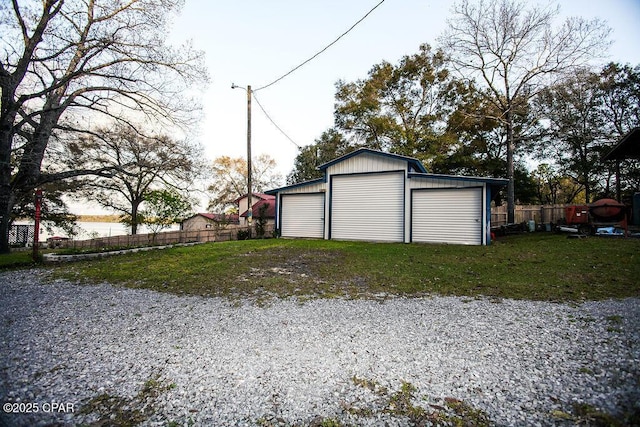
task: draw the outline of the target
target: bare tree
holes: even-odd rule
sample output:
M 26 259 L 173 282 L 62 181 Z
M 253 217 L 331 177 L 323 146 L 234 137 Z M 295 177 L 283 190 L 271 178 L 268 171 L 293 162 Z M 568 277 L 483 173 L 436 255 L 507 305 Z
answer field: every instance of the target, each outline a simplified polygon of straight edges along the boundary
M 106 118 L 118 121 L 126 121 L 125 117 L 136 117 L 137 121 L 155 122 L 156 126 L 184 124 L 199 110 L 198 104 L 185 98 L 189 85 L 207 80 L 201 54 L 187 45 L 178 48 L 166 45 L 167 20 L 184 2 L 171 0 L 14 0 L 0 9 L 0 252 L 8 252 L 8 228 L 14 204 L 43 184 L 89 174 L 108 176 L 113 170 L 109 168 L 85 169 L 74 167 L 63 169 L 51 164 L 43 171 L 46 150 L 52 136 L 58 133 L 83 133 L 89 129 L 91 120 L 100 123 Z
M 532 99 L 548 84 L 605 52 L 609 44 L 610 29 L 601 21 L 596 19 L 588 21 L 580 18 L 569 18 L 557 29 L 552 26 L 560 7 L 536 7 L 516 0 L 480 1 L 476 3 L 464 0 L 453 7 L 453 18 L 449 20 L 449 27 L 440 38 L 441 47 L 450 57 L 452 64 L 460 73 L 486 86 L 487 99 L 494 105 L 499 113 L 497 118 L 504 127 L 507 138 L 507 177 L 509 181 L 507 190 L 508 222 L 514 222 L 515 212 L 514 164 L 514 153 L 520 138 L 514 131 L 514 112 Z
M 186 193 L 200 173 L 203 166 L 201 162 L 201 147 L 161 135 L 154 137 L 140 135 L 134 128 L 117 124 L 113 129 L 99 129 L 94 135 L 81 137 L 67 145 L 71 164 L 85 165 L 87 169 L 110 169 L 114 171 L 110 176 L 87 179 L 78 194 L 120 214 L 123 222 L 131 227 L 131 234 L 137 234 L 137 227 L 141 223 L 140 207 L 152 190 L 169 189 Z
M 247 160 L 242 158 L 231 158 L 227 156 L 221 156 L 214 160 L 211 170 L 213 182 L 207 189 L 210 193 L 209 210 L 223 212 L 227 206 L 233 205 L 235 200 L 247 194 Z M 277 165 L 275 160 L 266 154 L 262 154 L 252 160 L 252 176 L 253 184 L 251 189 L 255 192 L 261 192 L 283 185 L 283 176 L 275 170 Z

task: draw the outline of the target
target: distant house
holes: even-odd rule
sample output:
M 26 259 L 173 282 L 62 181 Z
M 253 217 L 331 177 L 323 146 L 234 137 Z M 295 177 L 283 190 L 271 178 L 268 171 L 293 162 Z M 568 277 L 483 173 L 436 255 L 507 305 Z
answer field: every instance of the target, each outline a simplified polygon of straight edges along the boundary
M 198 213 L 182 221 L 180 225 L 180 230 L 189 231 L 221 227 L 228 225 L 237 225 L 239 222 L 239 218 L 237 214 L 228 215 L 226 214 Z
M 181 222 L 181 230 L 187 231 L 230 226 L 228 225 L 244 227 L 248 225 L 248 196 L 245 195 L 233 201 L 238 207 L 238 211 L 242 213 L 241 215 L 233 214 L 198 213 L 186 219 Z M 254 220 L 260 216 L 260 208 L 267 205 L 265 216 L 267 219 L 267 225 L 271 225 L 275 223 L 275 196 L 262 193 L 253 193 L 252 202 L 253 205 L 252 216 Z
M 248 226 L 248 195 L 244 195 L 234 201 L 238 207 L 240 212 L 241 212 L 239 224 L 242 226 Z M 272 205 L 275 210 L 275 196 L 262 193 L 256 193 L 252 193 L 252 198 L 251 202 L 254 207 L 263 201 L 272 201 L 271 205 Z M 257 211 L 252 210 L 252 216 L 257 218 Z M 272 218 L 275 220 L 275 211 Z
M 262 215 L 266 221 L 265 225 L 275 225 L 276 211 L 275 196 L 267 195 L 263 195 L 267 198 L 261 198 L 256 202 L 254 201 L 252 212 L 253 222 L 257 221 Z M 241 214 L 239 218 L 246 220 L 248 216 L 249 210 L 247 210 Z
M 47 248 L 58 248 L 63 247 L 64 243 L 70 240 L 70 238 L 66 237 L 57 236 L 54 236 L 47 238 Z

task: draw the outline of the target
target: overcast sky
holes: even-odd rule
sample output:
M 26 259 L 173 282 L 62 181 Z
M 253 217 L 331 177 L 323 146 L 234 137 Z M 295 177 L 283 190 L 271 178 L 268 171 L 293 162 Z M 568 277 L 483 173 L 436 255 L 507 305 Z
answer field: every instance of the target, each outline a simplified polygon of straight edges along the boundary
M 195 47 L 204 51 L 212 82 L 203 93 L 204 117 L 197 136 L 210 159 L 223 155 L 246 157 L 246 93 L 240 89 L 231 90 L 231 83 L 245 87 L 250 84 L 254 90 L 271 82 L 316 53 L 345 31 L 381 0 L 242 0 L 230 1 L 186 0 L 185 8 L 175 21 L 171 37 L 174 42 L 192 39 Z M 333 124 L 334 91 L 337 80 L 353 81 L 365 77 L 372 66 L 385 60 L 395 64 L 404 55 L 416 53 L 421 42 L 436 46 L 437 38 L 445 28 L 451 5 L 450 1 L 386 0 L 351 32 L 320 56 L 278 83 L 255 94 L 271 117 L 295 143 L 301 146 L 310 144 Z M 572 0 L 560 2 L 562 15 L 604 19 L 613 30 L 613 44 L 609 60 L 634 65 L 640 64 L 640 25 L 640 0 Z M 268 153 L 275 158 L 283 175 L 291 171 L 298 148 L 272 125 L 254 102 L 252 110 L 252 154 Z
M 379 0 L 240 0 L 233 1 L 187 0 L 184 9 L 174 21 L 168 43 L 177 44 L 191 39 L 196 48 L 204 51 L 211 80 L 210 86 L 201 90 L 205 116 L 198 129 L 193 129 L 192 137 L 204 146 L 206 155 L 211 160 L 219 156 L 246 157 L 247 103 L 245 90 L 231 88 L 232 83 L 244 87 L 251 85 L 253 90 L 270 83 L 319 51 L 345 31 L 381 1 Z M 254 102 L 252 110 L 252 147 L 253 157 L 265 152 L 275 159 L 283 176 L 290 172 L 299 146 L 309 145 L 333 125 L 335 83 L 339 80 L 352 81 L 365 78 L 372 66 L 384 60 L 396 64 L 402 56 L 416 53 L 420 44 L 425 43 L 437 48 L 437 38 L 443 31 L 450 15 L 451 1 L 399 0 L 386 0 L 348 34 L 318 57 L 276 84 L 255 94 L 273 121 L 295 142 L 290 141 L 277 130 Z M 560 2 L 561 10 L 557 25 L 567 16 L 604 19 L 613 30 L 610 60 L 635 66 L 640 64 L 640 0 L 565 0 Z

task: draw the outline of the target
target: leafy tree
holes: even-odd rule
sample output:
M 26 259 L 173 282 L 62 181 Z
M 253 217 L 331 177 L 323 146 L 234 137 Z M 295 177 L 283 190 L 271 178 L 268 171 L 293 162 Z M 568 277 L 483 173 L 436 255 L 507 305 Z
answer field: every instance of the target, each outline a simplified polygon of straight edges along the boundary
M 213 183 L 207 188 L 211 195 L 208 208 L 212 211 L 223 212 L 239 198 L 247 194 L 247 161 L 242 158 L 232 158 L 228 156 L 222 156 L 215 159 L 211 168 Z M 277 165 L 275 160 L 266 154 L 262 154 L 252 160 L 252 192 L 261 192 L 281 186 L 283 179 L 281 174 L 275 170 Z
M 269 207 L 269 203 L 265 203 L 260 206 L 258 210 L 258 214 L 255 222 L 256 236 L 259 238 L 264 238 L 266 231 L 266 227 L 268 220 L 266 216 L 267 211 Z
M 548 138 L 542 141 L 539 156 L 551 157 L 560 168 L 562 173 L 569 176 L 585 191 L 585 201 L 589 204 L 592 200 L 593 190 L 601 180 L 604 168 L 600 160 L 603 155 L 603 140 L 605 136 L 605 118 L 600 107 L 603 101 L 599 75 L 588 70 L 584 69 L 578 71 L 573 78 L 568 79 L 541 92 L 538 101 L 541 111 L 548 125 Z
M 341 81 L 337 82 L 335 117 L 336 127 L 351 138 L 352 144 L 414 157 L 422 160 L 428 168 L 438 159 L 447 155 L 451 141 L 444 135 L 447 117 L 453 110 L 452 99 L 459 87 L 459 83 L 453 79 L 446 67 L 445 55 L 440 51 L 432 52 L 430 46 L 423 44 L 417 54 L 405 56 L 395 65 L 385 62 L 375 65 L 370 71 L 367 79 L 349 83 Z
M 542 163 L 532 172 L 532 176 L 537 185 L 537 197 L 540 204 L 558 204 L 585 203 L 583 187 L 578 184 L 568 176 L 562 174 L 560 168 L 552 164 Z
M 458 98 L 456 110 L 450 115 L 448 123 L 448 133 L 455 136 L 456 142 L 451 147 L 449 156 L 440 160 L 440 169 L 453 173 L 483 176 L 506 176 L 506 152 L 507 148 L 506 133 L 500 122 L 496 117 L 499 113 L 493 104 L 488 102 L 486 94 L 480 93 L 474 85 L 470 84 L 467 91 L 462 93 Z M 515 126 L 520 129 L 531 126 L 531 114 L 527 107 L 517 110 Z M 518 147 L 519 151 L 524 152 L 524 145 Z
M 167 29 L 166 23 L 182 3 L 169 0 L 136 0 L 122 1 L 102 0 L 80 1 L 48 0 L 23 0 L 3 3 L 0 9 L 0 157 L 0 252 L 8 252 L 8 226 L 17 202 L 33 192 L 35 188 L 57 181 L 90 174 L 107 177 L 114 170 L 101 167 L 86 169 L 76 167 L 64 168 L 46 159 L 47 148 L 52 138 L 63 133 L 85 133 L 91 128 L 91 124 L 109 118 L 120 121 L 133 116 L 161 125 L 187 124 L 199 109 L 198 103 L 185 99 L 186 90 L 192 82 L 206 82 L 207 78 L 202 62 L 202 54 L 185 45 L 177 49 L 165 44 Z
M 531 204 L 538 203 L 537 194 L 537 184 L 534 178 L 523 163 L 517 163 L 515 169 L 515 174 L 514 179 L 516 187 L 519 188 L 519 192 L 517 202 L 521 204 Z
M 495 106 L 496 118 L 505 129 L 507 145 L 506 153 L 508 186 L 507 190 L 508 222 L 513 222 L 515 217 L 515 162 L 516 147 L 523 142 L 516 130 L 514 114 L 539 93 L 552 79 L 556 79 L 582 65 L 605 50 L 608 44 L 610 30 L 599 20 L 586 21 L 579 18 L 569 18 L 556 30 L 552 25 L 559 8 L 530 6 L 516 0 L 501 0 L 493 2 L 481 0 L 473 4 L 468 0 L 463 0 L 454 6 L 454 16 L 449 22 L 449 27 L 440 39 L 442 49 L 450 55 L 451 64 L 464 75 L 485 86 L 488 90 L 479 92 L 486 95 L 486 100 Z
M 71 164 L 85 165 L 89 168 L 109 168 L 114 171 L 109 177 L 101 177 L 84 181 L 84 187 L 78 194 L 120 214 L 124 223 L 131 227 L 131 234 L 137 234 L 137 228 L 141 221 L 139 209 L 142 203 L 147 199 L 149 192 L 157 188 L 178 189 L 186 190 L 201 171 L 202 166 L 200 163 L 201 151 L 200 147 L 183 141 L 178 141 L 163 135 L 152 137 L 147 137 L 138 133 L 135 128 L 117 124 L 112 128 L 100 128 L 91 135 L 81 137 L 76 141 L 69 141 L 67 145 L 69 156 L 67 161 Z
M 543 204 L 557 204 L 557 196 L 560 185 L 560 176 L 552 165 L 544 163 L 539 165 L 532 173 L 533 176 L 536 181 L 537 185 L 538 200 Z
M 41 187 L 43 194 L 43 198 L 41 204 L 41 226 L 45 227 L 51 233 L 54 227 L 61 228 L 68 235 L 73 235 L 77 234 L 77 230 L 76 223 L 77 217 L 69 212 L 68 207 L 64 199 L 65 194 L 75 189 L 75 183 L 67 181 L 63 182 L 50 183 Z M 35 218 L 35 194 L 28 194 L 16 202 L 13 212 L 16 218 Z
M 640 65 L 634 66 L 610 63 L 601 71 L 601 87 L 603 94 L 603 101 L 602 108 L 605 119 L 606 129 L 605 136 L 607 151 L 614 146 L 625 135 L 634 128 L 640 126 Z M 611 178 L 615 173 L 614 168 L 618 168 L 619 179 L 616 185 L 622 199 L 630 197 L 633 193 L 640 190 L 640 164 L 633 160 L 625 160 L 616 165 L 611 164 L 607 176 Z M 601 195 L 611 197 L 612 192 L 609 188 L 610 179 L 607 178 L 605 192 Z
M 175 190 L 170 190 L 165 189 L 161 190 L 150 190 L 145 196 L 144 207 L 140 213 L 143 224 L 149 227 L 154 235 L 160 231 L 182 220 L 190 213 L 192 206 L 189 200 L 181 194 Z
M 640 64 L 633 67 L 629 65 L 622 65 L 615 63 L 609 63 L 603 69 L 600 74 L 601 80 L 601 88 L 603 92 L 603 113 L 606 117 L 607 133 L 611 135 L 612 142 L 616 142 L 629 131 L 640 125 Z
M 506 159 L 507 141 L 505 129 L 496 118 L 497 112 L 495 107 L 471 82 L 466 90 L 458 92 L 455 111 L 449 116 L 447 134 L 456 141 L 451 144 L 448 156 L 442 158 L 431 167 L 435 172 L 482 176 L 502 177 L 507 175 L 507 164 Z M 514 185 L 517 190 L 519 203 L 536 203 L 535 187 L 524 163 L 516 161 L 514 172 Z M 514 127 L 529 140 L 535 140 L 540 132 L 540 128 L 536 123 L 535 111 L 529 108 L 528 104 L 521 104 L 514 114 Z M 506 193 L 502 190 L 493 195 L 495 204 L 502 205 Z M 516 152 L 524 158 L 530 145 L 522 143 L 518 146 Z
M 547 137 L 539 142 L 538 147 L 539 157 L 553 161 L 559 168 L 562 176 L 570 177 L 578 187 L 584 190 L 584 199 L 587 203 L 601 197 L 612 197 L 611 184 L 614 174 L 613 165 L 604 165 L 601 159 L 627 132 L 640 124 L 640 68 L 623 67 L 616 64 L 609 64 L 599 73 L 586 69 L 578 70 L 574 76 L 542 91 L 537 101 L 539 112 L 547 124 L 548 131 Z M 640 187 L 640 170 L 634 161 L 621 162 L 621 181 L 627 186 L 622 189 L 630 193 Z
M 294 168 L 291 173 L 287 176 L 287 183 L 293 184 L 311 180 L 322 177 L 322 173 L 317 167 L 343 155 L 347 154 L 356 148 L 349 144 L 342 134 L 334 128 L 324 132 L 313 144 L 306 146 L 301 149 L 294 162 Z

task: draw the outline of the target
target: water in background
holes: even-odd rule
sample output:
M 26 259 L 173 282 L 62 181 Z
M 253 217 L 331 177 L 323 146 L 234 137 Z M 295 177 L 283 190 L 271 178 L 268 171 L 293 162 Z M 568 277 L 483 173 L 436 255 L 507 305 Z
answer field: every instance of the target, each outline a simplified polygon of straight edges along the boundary
M 130 227 L 120 223 L 108 222 L 76 222 L 76 228 L 77 234 L 74 236 L 69 236 L 64 230 L 54 227 L 50 232 L 46 226 L 41 224 L 40 228 L 39 241 L 43 242 L 50 237 L 58 236 L 63 237 L 71 237 L 75 240 L 84 240 L 93 238 L 114 236 L 121 235 L 126 235 L 130 234 Z M 151 230 L 145 226 L 138 225 L 138 234 L 151 233 Z M 181 229 L 179 224 L 173 224 L 171 227 L 163 229 L 162 231 L 172 231 Z M 33 225 L 33 222 L 18 221 L 13 224 L 17 225 L 28 224 Z

